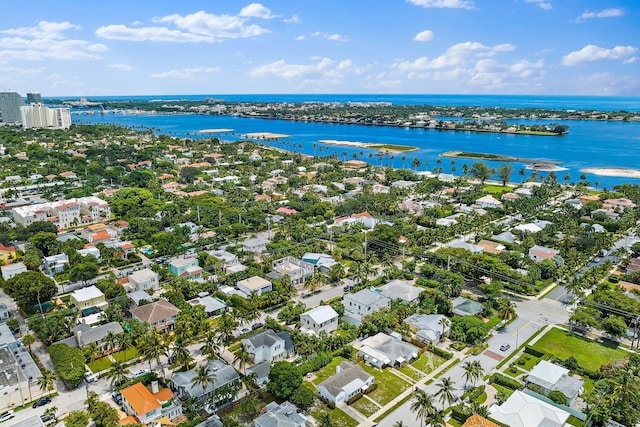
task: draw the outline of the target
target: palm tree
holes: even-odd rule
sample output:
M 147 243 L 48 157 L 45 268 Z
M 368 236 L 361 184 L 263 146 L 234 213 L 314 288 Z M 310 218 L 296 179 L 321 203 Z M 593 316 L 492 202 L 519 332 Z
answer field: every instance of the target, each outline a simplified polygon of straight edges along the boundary
M 119 349 L 119 350 L 124 352 L 124 360 L 127 360 L 127 349 L 131 348 L 133 344 L 132 338 L 130 334 L 124 333 L 122 333 L 117 335 L 117 345 Z
M 173 348 L 171 357 L 171 361 L 174 366 L 180 366 L 184 371 L 189 370 L 191 364 L 194 360 L 190 353 L 186 339 L 179 337 L 176 342 Z
M 497 311 L 498 317 L 500 317 L 503 321 L 507 321 L 511 319 L 516 316 L 516 312 L 515 307 L 512 301 L 506 298 L 499 298 L 497 301 L 497 307 L 498 305 Z
M 115 382 L 119 384 L 123 383 L 127 380 L 127 376 L 129 372 L 124 363 L 116 361 L 112 363 L 111 367 L 106 376 L 106 377 L 111 379 L 110 384 L 112 387 Z
M 467 383 L 470 382 L 475 386 L 476 381 L 482 377 L 484 373 L 484 369 L 480 363 L 478 359 L 473 361 L 466 361 L 462 366 L 464 371 L 465 385 L 465 389 Z
M 443 411 L 437 411 L 437 410 L 428 414 L 425 420 L 427 426 L 436 427 L 444 427 L 446 424 L 444 419 L 444 415 Z
M 393 424 L 393 427 L 406 427 L 406 426 L 402 420 L 398 421 Z
M 434 394 L 443 405 L 443 411 L 445 407 L 445 403 L 451 404 L 454 399 L 453 392 L 455 389 L 454 384 L 456 383 L 449 377 L 443 377 L 437 385 L 440 389 Z
M 433 403 L 434 396 L 425 392 L 423 389 L 419 389 L 415 392 L 410 408 L 411 412 L 416 413 L 417 418 L 420 420 L 421 427 L 423 425 L 423 421 L 426 419 L 427 415 L 435 411 L 436 409 Z
M 41 376 L 37 378 L 37 383 L 41 391 L 48 391 L 50 397 L 51 392 L 54 388 L 54 380 L 58 377 L 55 373 L 45 368 L 43 368 L 41 372 Z
M 336 423 L 332 421 L 328 413 L 324 412 L 320 417 L 319 424 L 318 422 L 318 427 L 336 427 Z
M 239 350 L 236 355 L 233 362 L 238 363 L 238 367 L 243 371 L 243 374 L 246 374 L 246 364 L 250 362 L 252 360 L 252 356 L 251 355 L 243 346 Z
M 216 377 L 213 370 L 209 367 L 208 363 L 200 366 L 196 369 L 195 374 L 190 384 L 194 387 L 198 385 L 202 387 L 204 396 L 209 385 L 215 383 Z
M 84 355 L 86 360 L 88 360 L 88 364 L 93 362 L 97 359 L 99 354 L 99 350 L 97 344 L 93 342 L 86 345 L 83 350 Z
M 36 339 L 35 338 L 32 334 L 28 333 L 22 337 L 22 344 L 27 346 L 27 347 L 30 353 L 31 351 L 31 350 L 30 346 L 35 343 Z
M 200 350 L 201 354 L 205 355 L 209 359 L 213 359 L 220 351 L 220 338 L 215 330 L 208 330 L 201 345 Z
M 166 346 L 162 339 L 159 332 L 154 328 L 151 333 L 143 336 L 141 338 L 140 352 L 144 360 L 148 361 L 151 371 L 152 369 L 152 361 L 156 361 L 156 367 L 161 367 L 163 376 L 164 376 L 164 371 L 161 366 L 160 358 L 167 355 Z
M 450 326 L 451 322 L 447 317 L 442 317 L 438 322 L 439 324 L 442 328 L 442 334 L 440 338 L 441 340 L 445 337 L 445 333 L 446 329 Z
M 118 336 L 111 331 L 108 331 L 104 339 L 104 343 L 106 344 L 107 349 L 106 349 L 109 354 L 111 352 L 116 348 L 118 340 Z

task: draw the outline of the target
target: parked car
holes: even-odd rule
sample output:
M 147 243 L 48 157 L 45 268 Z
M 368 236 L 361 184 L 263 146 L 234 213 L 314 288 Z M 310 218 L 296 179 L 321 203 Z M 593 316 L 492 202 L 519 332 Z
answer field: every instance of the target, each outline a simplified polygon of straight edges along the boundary
M 56 414 L 50 413 L 47 414 L 41 415 L 40 418 L 43 423 L 45 423 L 54 419 Z
M 10 410 L 0 415 L 0 423 L 8 420 L 13 418 L 15 416 L 13 410 Z
M 137 378 L 150 372 L 146 369 L 139 369 L 141 370 L 134 371 L 131 376 L 131 378 Z
M 348 292 L 353 288 L 349 285 L 347 285 L 343 287 L 343 290 L 344 292 Z
M 250 332 L 251 332 L 251 330 L 247 328 L 243 328 L 240 333 L 242 335 L 244 335 Z
M 264 324 L 260 322 L 256 323 L 254 323 L 251 327 L 251 329 L 255 331 L 256 330 L 260 328 L 264 327 Z
M 118 404 L 121 404 L 123 399 L 121 393 L 116 391 L 111 394 L 112 399 Z
M 504 343 L 500 346 L 500 350 L 502 351 L 506 351 L 511 348 L 510 344 L 506 343 Z
M 51 398 L 49 397 L 45 397 L 37 400 L 32 406 L 32 408 L 37 408 L 41 406 L 43 406 L 51 402 Z
M 115 380 L 113 384 L 114 384 L 115 387 L 119 387 L 125 384 L 126 382 L 126 380 Z
M 98 378 L 91 372 L 87 371 L 84 376 L 85 380 L 88 382 L 94 382 L 98 380 Z

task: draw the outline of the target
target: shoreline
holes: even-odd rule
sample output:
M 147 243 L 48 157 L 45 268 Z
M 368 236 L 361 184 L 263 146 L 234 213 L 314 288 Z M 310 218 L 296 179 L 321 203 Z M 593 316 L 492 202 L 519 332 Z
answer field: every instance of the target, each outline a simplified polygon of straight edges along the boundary
M 329 140 L 319 140 L 318 143 L 333 146 L 340 146 L 354 148 L 359 148 L 372 150 L 376 150 L 380 153 L 385 154 L 394 154 L 415 151 L 419 151 L 418 147 L 395 145 L 391 144 L 359 142 L 353 141 Z

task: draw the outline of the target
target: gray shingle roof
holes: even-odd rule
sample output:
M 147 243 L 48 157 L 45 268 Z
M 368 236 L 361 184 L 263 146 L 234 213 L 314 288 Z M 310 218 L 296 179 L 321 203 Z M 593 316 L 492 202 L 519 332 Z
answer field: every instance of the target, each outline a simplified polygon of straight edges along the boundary
M 242 340 L 243 342 L 248 341 L 256 348 L 263 346 L 271 347 L 275 343 L 282 338 L 276 334 L 273 330 L 267 329 L 249 337 Z
M 348 362 L 344 361 L 339 364 L 340 372 L 333 375 L 323 382 L 318 386 L 324 386 L 331 395 L 336 396 L 342 389 L 344 387 L 353 381 L 359 379 L 365 383 L 370 376 L 361 366 Z
M 190 397 L 198 397 L 210 392 L 224 385 L 239 379 L 240 377 L 236 370 L 231 366 L 219 360 L 210 360 L 207 364 L 211 370 L 212 374 L 215 375 L 215 381 L 207 385 L 206 391 L 201 384 L 195 385 L 197 386 L 192 385 L 192 381 L 196 374 L 193 370 L 175 373 L 170 381 L 177 387 L 182 387 L 188 393 Z

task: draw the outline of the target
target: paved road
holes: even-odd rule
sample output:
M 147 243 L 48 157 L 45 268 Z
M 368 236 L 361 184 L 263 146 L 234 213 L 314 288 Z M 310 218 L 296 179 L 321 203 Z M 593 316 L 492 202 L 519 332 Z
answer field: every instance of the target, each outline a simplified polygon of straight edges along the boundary
M 446 372 L 443 376 L 451 377 L 455 382 L 456 390 L 453 394 L 459 397 L 463 393 L 464 381 L 464 372 L 462 368 L 463 361 L 468 361 L 478 360 L 487 373 L 491 372 L 503 358 L 509 354 L 544 326 L 554 323 L 564 323 L 568 321 L 569 313 L 561 304 L 555 301 L 543 300 L 541 301 L 523 301 L 516 304 L 518 318 L 502 330 L 497 332 L 489 341 L 489 349 L 477 356 L 469 356 Z M 397 421 L 402 421 L 410 426 L 417 417 L 410 411 L 411 399 L 399 407 L 379 423 L 378 427 L 392 427 Z M 422 388 L 428 393 L 435 394 L 438 390 L 437 381 Z M 499 349 L 503 343 L 507 343 L 511 346 L 509 350 L 504 352 Z M 437 402 L 436 407 L 442 407 Z

